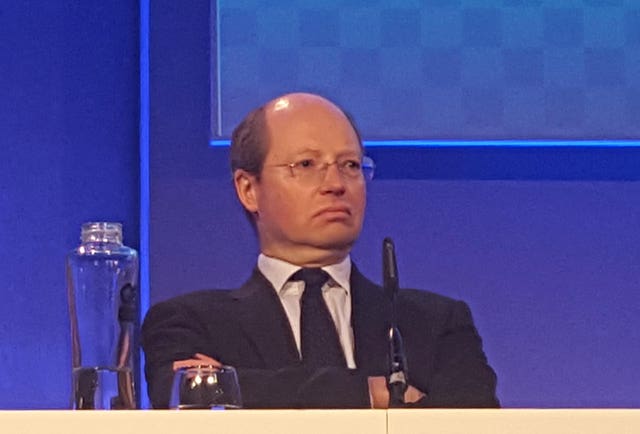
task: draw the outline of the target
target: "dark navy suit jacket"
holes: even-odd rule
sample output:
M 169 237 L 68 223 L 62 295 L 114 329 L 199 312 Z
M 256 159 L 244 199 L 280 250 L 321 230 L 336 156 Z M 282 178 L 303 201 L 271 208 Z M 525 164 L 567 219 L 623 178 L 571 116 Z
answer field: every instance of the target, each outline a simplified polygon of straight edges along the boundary
M 357 408 L 370 406 L 367 376 L 388 376 L 388 333 L 390 321 L 390 304 L 381 287 L 368 280 L 353 266 L 351 277 L 352 319 L 357 369 L 330 368 L 310 370 L 301 365 L 294 338 L 285 312 L 273 287 L 257 269 L 240 289 L 200 291 L 177 297 L 153 306 L 148 313 L 142 328 L 142 340 L 146 361 L 145 371 L 150 399 L 154 408 L 164 408 L 168 406 L 172 376 L 172 361 L 191 358 L 196 353 L 203 353 L 237 369 L 245 408 Z M 406 350 L 410 384 L 427 394 L 415 407 L 498 407 L 495 373 L 488 364 L 468 307 L 465 303 L 426 291 L 403 289 L 398 294 L 397 315 Z

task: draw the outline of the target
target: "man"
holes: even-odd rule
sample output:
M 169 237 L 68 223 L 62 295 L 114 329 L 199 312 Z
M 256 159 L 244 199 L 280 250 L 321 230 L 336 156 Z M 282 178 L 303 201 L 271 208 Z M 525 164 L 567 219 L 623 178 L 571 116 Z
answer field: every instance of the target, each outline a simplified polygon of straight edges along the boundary
M 390 305 L 381 288 L 365 278 L 351 261 L 349 253 L 361 230 L 366 200 L 366 176 L 372 168 L 364 156 L 360 136 L 344 112 L 333 103 L 317 95 L 298 93 L 279 97 L 249 114 L 232 134 L 231 163 L 236 193 L 257 231 L 261 252 L 254 274 L 241 288 L 230 291 L 202 291 L 178 297 L 152 307 L 143 326 L 143 346 L 146 353 L 146 374 L 153 407 L 167 407 L 173 369 L 199 364 L 228 365 L 236 367 L 246 408 L 389 407 L 386 383 L 388 372 L 388 337 Z M 399 325 L 404 337 L 410 378 L 404 401 L 415 407 L 498 407 L 495 392 L 496 378 L 487 361 L 466 304 L 425 291 L 401 290 L 397 302 Z

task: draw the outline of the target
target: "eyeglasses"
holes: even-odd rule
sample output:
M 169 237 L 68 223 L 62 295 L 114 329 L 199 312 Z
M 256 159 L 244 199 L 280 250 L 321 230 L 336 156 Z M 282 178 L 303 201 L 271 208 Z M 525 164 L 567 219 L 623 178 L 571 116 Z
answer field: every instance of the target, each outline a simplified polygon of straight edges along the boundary
M 289 167 L 292 176 L 301 182 L 311 184 L 319 184 L 325 179 L 327 170 L 330 166 L 335 164 L 341 175 L 348 179 L 356 180 L 359 179 L 371 180 L 374 174 L 375 162 L 369 157 L 365 156 L 360 160 L 350 159 L 338 160 L 331 162 L 321 162 L 312 158 L 308 158 L 292 163 L 274 164 L 267 167 Z

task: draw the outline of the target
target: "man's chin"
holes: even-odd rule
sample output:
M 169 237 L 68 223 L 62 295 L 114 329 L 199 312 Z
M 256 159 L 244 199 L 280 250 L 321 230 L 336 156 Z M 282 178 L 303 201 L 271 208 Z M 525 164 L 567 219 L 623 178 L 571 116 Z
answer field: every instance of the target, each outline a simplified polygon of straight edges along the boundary
M 311 243 L 319 248 L 329 250 L 346 251 L 348 252 L 356 241 L 358 234 L 348 233 L 331 233 L 324 236 L 321 234 L 314 234 L 319 236 L 315 236 Z

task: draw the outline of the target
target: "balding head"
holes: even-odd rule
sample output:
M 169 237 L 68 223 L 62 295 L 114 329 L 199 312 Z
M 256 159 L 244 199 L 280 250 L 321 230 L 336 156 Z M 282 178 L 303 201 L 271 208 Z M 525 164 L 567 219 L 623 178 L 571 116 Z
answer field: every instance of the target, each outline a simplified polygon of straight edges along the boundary
M 269 146 L 271 133 L 279 128 L 301 120 L 299 114 L 317 109 L 322 111 L 333 112 L 338 116 L 346 119 L 353 130 L 361 147 L 362 143 L 359 133 L 351 117 L 335 104 L 329 100 L 319 95 L 308 93 L 291 93 L 276 98 L 249 113 L 234 130 L 232 134 L 230 153 L 230 160 L 232 173 L 238 169 L 242 169 L 256 176 L 260 175 Z
M 329 100 L 319 95 L 307 93 L 291 93 L 276 98 L 268 102 L 264 107 L 268 117 L 286 116 L 309 107 L 320 107 L 334 112 L 338 115 L 344 116 L 343 110 Z

